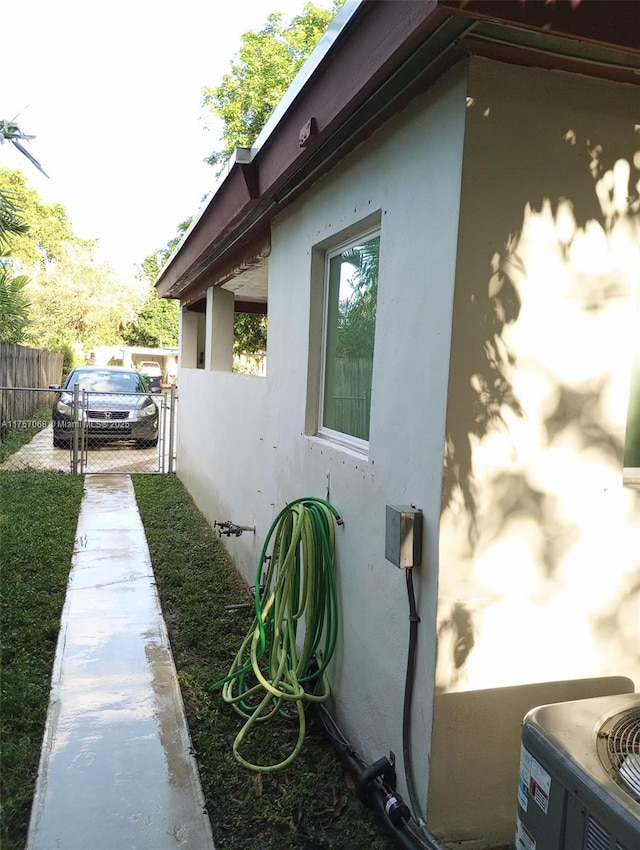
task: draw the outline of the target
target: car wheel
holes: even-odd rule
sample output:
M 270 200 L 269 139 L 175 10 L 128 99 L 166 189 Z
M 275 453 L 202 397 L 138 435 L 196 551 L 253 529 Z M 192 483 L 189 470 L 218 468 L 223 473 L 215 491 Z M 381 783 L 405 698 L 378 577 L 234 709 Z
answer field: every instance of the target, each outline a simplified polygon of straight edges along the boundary
M 59 448 L 70 449 L 70 441 L 61 439 L 55 436 L 53 438 L 53 448 Z

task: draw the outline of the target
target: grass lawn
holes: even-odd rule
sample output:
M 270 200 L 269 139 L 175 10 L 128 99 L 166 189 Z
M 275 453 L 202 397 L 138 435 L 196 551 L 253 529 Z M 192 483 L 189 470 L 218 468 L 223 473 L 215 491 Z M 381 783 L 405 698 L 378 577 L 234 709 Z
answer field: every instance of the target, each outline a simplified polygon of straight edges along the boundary
M 0 696 L 0 776 L 1 812 L 0 845 L 3 850 L 20 850 L 25 843 L 48 705 L 50 678 L 72 553 L 80 504 L 83 492 L 83 479 L 58 472 L 26 470 L 0 472 L 0 550 L 2 562 L 2 595 L 0 607 L 0 669 L 2 674 Z
M 345 850 L 392 850 L 396 845 L 383 831 L 374 814 L 357 799 L 351 781 L 327 740 L 311 724 L 301 754 L 288 769 L 274 774 L 259 774 L 246 770 L 233 758 L 232 743 L 243 722 L 210 686 L 225 675 L 252 621 L 252 610 L 226 606 L 249 601 L 247 589 L 235 571 L 225 549 L 176 477 L 134 474 L 133 478 L 175 660 L 217 850 L 311 850 L 319 847 Z M 0 526 L 2 561 L 1 658 L 2 682 L 0 724 L 2 807 L 1 850 L 24 850 L 48 702 L 50 677 L 84 481 L 64 473 L 25 470 L 0 472 Z M 294 740 L 298 729 L 282 720 L 265 725 L 247 741 L 253 761 L 266 764 Z
M 15 427 L 9 428 L 3 439 L 0 443 L 0 463 L 27 443 L 41 430 L 51 422 L 52 416 L 51 408 L 47 407 L 39 410 L 32 414 L 29 419 L 20 424 L 25 427 Z
M 396 846 L 379 825 L 373 813 L 360 802 L 331 745 L 311 724 L 302 752 L 286 770 L 273 774 L 249 772 L 234 760 L 232 743 L 243 721 L 209 686 L 224 677 L 252 621 L 253 609 L 230 610 L 225 606 L 249 602 L 248 590 L 233 567 L 225 549 L 176 477 L 133 475 L 133 480 L 171 643 L 216 844 L 220 850 L 310 850 L 314 848 L 339 848 L 343 850 L 389 850 Z M 279 720 L 263 726 L 246 741 L 254 764 L 266 764 L 291 749 L 298 727 Z

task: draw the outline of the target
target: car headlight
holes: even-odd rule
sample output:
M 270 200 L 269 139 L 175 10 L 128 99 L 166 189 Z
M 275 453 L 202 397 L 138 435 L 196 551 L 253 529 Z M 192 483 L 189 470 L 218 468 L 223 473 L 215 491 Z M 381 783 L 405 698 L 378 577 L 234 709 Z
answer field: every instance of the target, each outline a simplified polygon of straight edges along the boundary
M 61 400 L 59 400 L 56 405 L 56 409 L 59 413 L 70 416 L 73 414 L 73 407 Z
M 148 404 L 140 409 L 140 417 L 145 418 L 153 416 L 157 414 L 157 408 L 154 402 L 150 402 L 152 403 Z

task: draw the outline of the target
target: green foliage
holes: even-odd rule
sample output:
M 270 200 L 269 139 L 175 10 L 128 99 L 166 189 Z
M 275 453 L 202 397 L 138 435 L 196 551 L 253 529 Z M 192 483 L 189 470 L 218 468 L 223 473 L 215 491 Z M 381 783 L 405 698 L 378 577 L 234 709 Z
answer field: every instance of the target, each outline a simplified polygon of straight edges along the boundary
M 28 227 L 21 214 L 18 193 L 8 189 L 0 189 L 0 342 L 19 344 L 24 341 L 29 323 L 29 302 L 24 292 L 29 279 L 23 275 L 14 275 L 12 262 L 7 249 L 11 239 L 28 232 Z
M 190 217 L 178 224 L 176 235 L 169 240 L 166 246 L 155 253 L 149 255 L 143 260 L 141 268 L 142 277 L 147 280 L 152 286 L 157 279 L 163 266 L 173 253 L 191 225 L 194 218 Z
M 164 264 L 175 250 L 192 223 L 194 217 L 190 217 L 179 223 L 177 229 L 177 233 L 167 244 L 166 248 L 160 254 L 161 263 Z
M 159 298 L 153 287 L 150 291 L 142 310 L 134 321 L 128 325 L 123 334 L 124 341 L 129 345 L 151 347 L 173 347 L 177 345 L 178 337 L 178 303 L 173 300 Z
M 65 344 L 80 343 L 86 350 L 99 345 L 112 345 L 122 343 L 124 329 L 134 318 L 142 302 L 138 283 L 119 280 L 108 265 L 96 263 L 91 250 L 78 248 L 74 253 L 63 257 L 48 269 L 35 274 L 27 290 L 32 304 L 33 329 L 31 334 L 40 347 L 56 350 Z
M 55 349 L 63 354 L 63 358 L 62 377 L 63 381 L 76 364 L 77 357 L 76 355 L 76 351 L 70 343 L 62 341 Z
M 44 204 L 37 191 L 27 186 L 23 173 L 0 168 L 0 220 L 11 221 L 11 203 L 14 209 L 13 221 L 19 225 L 11 232 L 5 231 L 4 238 L 12 263 L 2 262 L 4 273 L 0 286 L 0 298 L 3 322 L 2 337 L 4 341 L 22 342 L 57 351 L 61 346 L 78 343 L 85 348 L 122 342 L 122 331 L 142 304 L 138 284 L 123 282 L 107 264 L 95 262 L 95 243 L 75 237 L 63 205 L 57 204 Z M 20 275 L 11 281 L 6 269 L 28 271 L 30 280 Z M 14 304 L 11 322 L 5 318 L 7 302 Z
M 0 249 L 4 250 L 8 248 L 10 238 L 10 234 L 25 234 L 28 230 L 28 226 L 20 213 L 19 198 L 18 194 L 14 191 L 6 189 L 0 189 Z
M 52 411 L 50 406 L 36 410 L 29 418 L 30 424 L 25 427 L 10 427 L 10 424 L 4 423 L 4 428 L 0 435 L 0 463 L 3 463 L 6 459 L 32 440 L 39 432 L 51 422 L 52 416 Z
M 300 67 L 310 54 L 344 0 L 335 0 L 330 11 L 307 2 L 301 14 L 293 18 L 288 27 L 284 26 L 282 13 L 269 14 L 261 31 L 248 31 L 242 36 L 240 48 L 230 69 L 218 86 L 204 88 L 204 107 L 224 122 L 222 134 L 223 149 L 212 153 L 208 160 L 212 165 L 222 165 L 237 147 L 250 146 L 283 96 Z M 138 319 L 127 329 L 126 338 L 131 344 L 146 345 L 168 344 L 169 330 L 175 318 L 175 337 L 177 341 L 177 311 L 163 299 L 155 300 L 150 294 Z M 263 355 L 266 351 L 267 320 L 263 315 L 239 313 L 234 318 L 234 353 L 249 355 Z M 178 233 L 163 250 L 145 258 L 142 264 L 142 274 L 153 285 L 157 279 L 163 265 L 175 250 L 193 220 L 189 219 L 178 225 Z
M 204 106 L 223 121 L 222 139 L 224 148 L 211 154 L 208 160 L 212 165 L 222 165 L 238 147 L 250 147 L 264 126 L 272 112 L 282 98 L 296 74 L 316 45 L 344 0 L 335 0 L 331 11 L 307 2 L 301 14 L 293 18 L 288 26 L 284 26 L 282 13 L 271 13 L 260 31 L 248 31 L 242 36 L 240 48 L 230 69 L 218 86 L 204 88 Z M 265 316 L 258 314 L 236 313 L 234 320 L 234 354 L 263 356 L 266 351 L 267 321 Z
M 234 316 L 234 354 L 239 355 L 253 355 L 262 356 L 266 353 L 267 345 L 267 317 L 261 314 L 236 312 Z
M 16 344 L 21 344 L 25 339 L 30 324 L 29 313 L 30 302 L 25 294 L 25 289 L 28 283 L 28 278 L 23 275 L 14 276 L 10 265 L 4 265 L 7 259 L 5 254 L 0 253 L 0 342 Z
M 379 239 L 375 239 L 349 249 L 342 254 L 343 261 L 349 263 L 354 267 L 350 282 L 352 292 L 350 297 L 340 303 L 339 307 L 336 355 L 340 357 L 366 358 L 373 359 L 379 266 Z
M 204 88 L 204 106 L 224 122 L 222 134 L 223 149 L 212 153 L 208 160 L 212 165 L 222 165 L 238 147 L 250 147 L 285 93 L 294 77 L 321 37 L 344 0 L 335 0 L 332 12 L 307 2 L 301 15 L 294 17 L 288 27 L 283 26 L 283 15 L 279 13 L 270 14 L 262 30 L 246 32 L 242 37 L 240 49 L 229 71 L 218 86 Z
M 57 472 L 26 470 L 0 473 L 0 537 L 2 541 L 2 582 L 0 643 L 2 679 L 0 695 L 0 727 L 2 795 L 2 817 L 0 821 L 0 844 L 4 850 L 24 850 L 49 698 L 50 681 L 57 636 L 71 561 L 83 485 L 82 477 Z
M 29 227 L 20 233 L 13 233 L 7 241 L 11 256 L 27 270 L 31 271 L 32 267 L 45 268 L 48 263 L 59 260 L 65 257 L 70 246 L 88 246 L 92 244 L 88 241 L 79 239 L 74 235 L 66 211 L 60 203 L 45 204 L 36 190 L 28 187 L 25 176 L 19 171 L 0 168 L 0 191 L 9 194 L 20 214 L 21 219 Z
M 177 225 L 177 233 L 164 248 L 146 257 L 141 264 L 141 278 L 147 281 L 149 290 L 141 310 L 133 321 L 128 324 L 123 334 L 124 341 L 130 345 L 156 347 L 173 347 L 177 345 L 179 317 L 177 301 L 159 298 L 154 285 L 164 264 L 172 254 L 191 224 L 193 218 L 188 218 Z
M 307 736 L 301 754 L 286 770 L 275 774 L 256 775 L 240 766 L 233 757 L 232 744 L 241 724 L 237 716 L 210 687 L 226 675 L 253 618 L 253 606 L 230 608 L 250 601 L 249 593 L 223 545 L 177 478 L 134 474 L 133 481 L 176 665 L 192 741 L 199 761 L 206 807 L 210 814 L 216 847 L 220 850 L 282 850 L 309 850 L 313 848 L 349 848 L 353 850 L 390 850 L 394 846 L 372 814 L 360 802 L 333 749 L 309 715 Z M 298 731 L 295 725 L 284 719 L 264 725 L 250 737 L 255 759 L 266 764 L 281 747 L 289 748 Z

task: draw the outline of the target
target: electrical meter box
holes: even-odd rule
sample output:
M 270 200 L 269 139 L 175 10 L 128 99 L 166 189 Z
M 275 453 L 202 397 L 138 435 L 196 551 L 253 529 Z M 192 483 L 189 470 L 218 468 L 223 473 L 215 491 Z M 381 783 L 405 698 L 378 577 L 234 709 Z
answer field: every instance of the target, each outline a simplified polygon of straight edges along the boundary
M 414 507 L 406 505 L 386 505 L 385 547 L 385 558 L 400 568 L 407 569 L 421 565 L 422 543 L 422 512 Z

